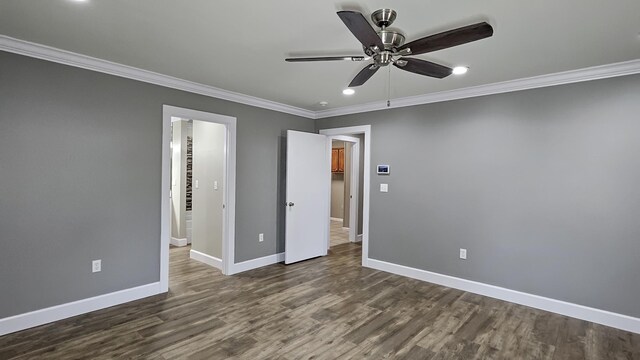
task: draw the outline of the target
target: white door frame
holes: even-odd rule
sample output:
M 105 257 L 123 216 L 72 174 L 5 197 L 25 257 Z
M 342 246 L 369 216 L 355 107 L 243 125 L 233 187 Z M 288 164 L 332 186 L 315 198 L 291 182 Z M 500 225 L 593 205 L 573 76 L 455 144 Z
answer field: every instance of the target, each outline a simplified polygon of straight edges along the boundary
M 329 136 L 340 135 L 351 135 L 364 134 L 364 168 L 363 191 L 363 228 L 362 251 L 362 266 L 368 267 L 369 231 L 370 188 L 370 181 L 371 167 L 370 163 L 371 145 L 371 125 L 361 125 L 359 126 L 325 129 L 320 130 L 319 133 Z
M 350 177 L 349 192 L 350 190 L 349 209 L 349 238 L 350 242 L 356 242 L 358 218 L 358 206 L 359 178 L 359 164 L 360 138 L 343 135 L 337 135 L 335 136 L 328 136 L 331 142 L 334 140 L 339 140 L 353 144 L 351 151 L 351 159 Z M 330 232 L 328 233 L 327 248 L 330 246 Z
M 167 105 L 163 105 L 162 165 L 161 188 L 161 230 L 160 253 L 160 286 L 161 292 L 168 292 L 170 225 L 170 200 L 171 154 L 170 150 L 171 134 L 171 118 L 174 117 L 211 122 L 224 125 L 226 129 L 224 176 L 223 202 L 225 207 L 223 214 L 222 268 L 223 274 L 231 274 L 234 263 L 235 218 L 236 170 L 236 151 L 237 119 L 233 117 L 195 110 Z

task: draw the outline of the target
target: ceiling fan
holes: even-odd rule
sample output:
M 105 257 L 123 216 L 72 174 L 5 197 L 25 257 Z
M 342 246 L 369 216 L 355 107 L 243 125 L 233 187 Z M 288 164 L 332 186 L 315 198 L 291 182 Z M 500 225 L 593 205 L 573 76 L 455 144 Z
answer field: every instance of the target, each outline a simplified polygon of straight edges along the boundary
M 354 87 L 362 85 L 382 67 L 392 64 L 397 68 L 414 73 L 441 79 L 450 75 L 453 70 L 449 67 L 424 60 L 407 56 L 427 53 L 483 39 L 493 35 L 493 28 L 489 23 L 482 22 L 462 27 L 418 39 L 405 44 L 405 36 L 396 30 L 387 29 L 393 22 L 397 15 L 396 11 L 389 9 L 381 9 L 372 13 L 371 20 L 381 29 L 377 32 L 360 12 L 352 11 L 340 11 L 336 13 L 347 27 L 360 42 L 363 46 L 365 56 L 341 56 L 317 57 L 285 58 L 286 62 L 343 61 L 366 61 L 372 58 L 374 62 L 361 70 L 350 83 L 348 87 Z

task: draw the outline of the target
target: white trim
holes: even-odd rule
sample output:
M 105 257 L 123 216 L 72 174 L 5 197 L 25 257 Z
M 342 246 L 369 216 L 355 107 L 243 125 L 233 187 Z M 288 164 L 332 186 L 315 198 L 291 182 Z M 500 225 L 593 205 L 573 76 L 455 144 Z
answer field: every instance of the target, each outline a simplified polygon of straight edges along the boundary
M 346 142 L 354 143 L 358 143 L 359 141 L 359 139 L 351 136 L 341 135 L 334 135 L 336 136 L 331 136 L 331 141 L 336 140 Z
M 265 266 L 274 264 L 282 262 L 285 260 L 285 253 L 283 252 L 258 258 L 245 261 L 239 263 L 235 263 L 233 267 L 233 272 L 228 275 L 235 274 Z
M 356 237 L 356 242 L 362 242 L 363 238 L 363 234 L 358 234 Z
M 332 221 L 336 221 L 343 222 L 343 219 L 342 218 L 330 217 L 331 222 Z
M 170 242 L 170 244 L 174 246 L 181 247 L 188 245 L 188 243 L 189 243 L 187 238 L 179 238 L 171 237 Z
M 71 317 L 83 314 L 140 299 L 159 294 L 163 292 L 159 282 L 149 284 L 97 296 L 42 309 L 22 314 L 0 319 L 0 336 Z
M 375 269 L 424 281 L 469 292 L 486 296 L 551 312 L 612 327 L 640 334 L 640 319 L 625 315 L 558 300 L 522 292 L 487 284 L 455 277 L 382 261 L 368 258 L 368 266 Z
M 167 113 L 163 105 L 162 133 L 161 160 L 161 226 L 160 249 L 160 287 L 162 292 L 168 292 L 169 274 L 169 246 L 171 235 L 171 222 L 170 218 L 171 210 L 171 185 L 170 181 L 171 175 L 171 157 L 172 155 L 170 146 L 172 139 L 172 114 Z
M 190 258 L 194 260 L 198 261 L 216 268 L 222 270 L 222 260 L 213 256 L 204 253 L 191 249 L 190 252 Z
M 163 130 L 162 189 L 169 189 L 170 177 L 170 153 L 169 148 L 171 129 L 171 117 L 179 117 L 185 119 L 191 119 L 216 123 L 224 125 L 226 129 L 225 150 L 225 157 L 224 164 L 225 170 L 224 191 L 223 232 L 221 268 L 223 274 L 231 274 L 234 260 L 235 238 L 235 204 L 236 182 L 236 151 L 237 119 L 233 117 L 183 108 L 163 104 Z M 160 281 L 163 288 L 168 292 L 168 273 L 169 253 L 168 255 L 170 221 L 169 212 L 170 204 L 169 191 L 162 191 L 161 231 L 162 237 L 161 242 Z
M 352 243 L 356 241 L 359 219 L 359 210 L 358 206 L 359 202 L 359 180 L 360 158 L 360 143 L 359 138 L 353 138 L 357 141 L 351 146 L 351 159 L 350 182 L 349 186 L 350 190 L 349 209 L 349 239 Z
M 371 125 L 361 125 L 357 126 L 327 129 L 322 129 L 318 132 L 327 136 L 344 135 L 349 135 L 364 134 L 364 159 L 363 200 L 363 235 L 357 235 L 362 237 L 362 266 L 368 266 L 369 225 L 370 199 L 370 163 L 372 136 L 371 135 Z
M 303 117 L 313 119 L 318 119 L 365 112 L 403 107 L 524 90 L 580 82 L 630 75 L 640 73 L 640 59 L 597 66 L 495 83 L 395 99 L 391 99 L 391 106 L 387 107 L 386 100 L 317 111 L 309 110 L 218 88 L 181 79 L 68 51 L 7 36 L 0 34 L 0 50 L 117 76 L 225 100 Z
M 343 225 L 342 230 L 348 230 L 351 228 L 347 227 L 344 227 Z
M 315 112 L 297 107 L 222 89 L 153 72 L 125 65 L 56 48 L 10 37 L 0 34 L 0 50 L 80 68 L 108 74 L 189 92 L 257 107 L 308 118 L 315 119 Z
M 315 112 L 315 119 L 396 108 L 426 104 L 481 96 L 519 91 L 530 89 L 546 87 L 602 79 L 635 74 L 640 73 L 640 60 L 629 61 L 555 73 L 483 85 L 401 98 L 391 99 L 391 106 L 387 107 L 387 100 L 323 110 Z

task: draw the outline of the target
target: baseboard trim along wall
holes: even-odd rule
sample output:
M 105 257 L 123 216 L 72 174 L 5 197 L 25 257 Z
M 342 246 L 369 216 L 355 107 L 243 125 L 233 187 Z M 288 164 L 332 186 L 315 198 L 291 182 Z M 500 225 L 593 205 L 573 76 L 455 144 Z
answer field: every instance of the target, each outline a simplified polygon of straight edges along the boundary
M 343 218 L 331 217 L 330 216 L 330 220 L 333 221 L 338 221 L 343 222 Z
M 218 258 L 211 256 L 195 250 L 190 250 L 190 258 L 194 260 L 198 261 L 216 268 L 222 270 L 222 260 Z
M 38 310 L 5 318 L 0 320 L 0 336 L 83 314 L 155 295 L 162 294 L 160 282 L 149 284 L 110 293 Z M 238 263 L 232 265 L 230 274 L 235 274 L 284 261 L 284 253 L 279 253 Z M 222 260 L 194 250 L 190 250 L 190 258 L 222 270 Z
M 262 257 L 261 258 L 253 259 L 238 263 L 235 264 L 231 267 L 229 275 L 235 274 L 254 269 L 269 265 L 275 264 L 284 261 L 284 252 L 279 253 Z
M 177 238 L 171 237 L 170 242 L 170 244 L 174 246 L 181 247 L 186 246 L 189 242 L 187 238 Z
M 369 258 L 366 263 L 368 267 L 379 270 L 428 282 L 502 300 L 535 308 L 575 318 L 600 324 L 640 334 L 640 319 L 625 315 L 558 300 L 522 292 L 487 284 L 400 265 Z
M 34 327 L 79 315 L 102 309 L 151 296 L 156 295 L 161 293 L 160 282 L 148 284 L 93 297 L 38 310 L 5 318 L 0 320 L 0 336 Z

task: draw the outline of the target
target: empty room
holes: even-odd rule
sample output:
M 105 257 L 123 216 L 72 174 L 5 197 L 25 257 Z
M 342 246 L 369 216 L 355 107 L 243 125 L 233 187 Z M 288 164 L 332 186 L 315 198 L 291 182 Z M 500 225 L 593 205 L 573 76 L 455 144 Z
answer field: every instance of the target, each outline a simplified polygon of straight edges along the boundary
M 640 359 L 640 4 L 637 0 L 601 1 L 337 1 L 1 0 L 0 13 L 0 359 Z

